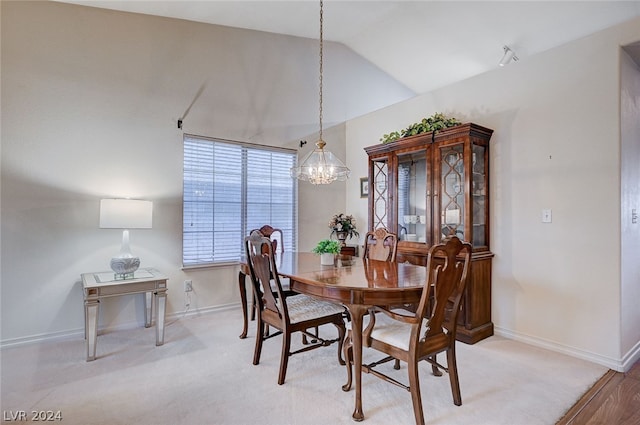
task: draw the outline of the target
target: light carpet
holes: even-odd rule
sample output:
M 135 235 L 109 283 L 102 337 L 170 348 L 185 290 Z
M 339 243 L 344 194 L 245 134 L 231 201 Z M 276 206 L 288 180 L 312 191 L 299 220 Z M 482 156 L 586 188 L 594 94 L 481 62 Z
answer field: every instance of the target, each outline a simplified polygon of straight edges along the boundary
M 241 316 L 239 309 L 168 320 L 164 346 L 155 347 L 155 328 L 138 328 L 105 332 L 98 337 L 97 360 L 85 363 L 85 341 L 81 338 L 6 348 L 1 351 L 1 405 L 3 411 L 61 411 L 63 424 L 275 424 L 350 424 L 354 405 L 354 389 L 347 393 L 340 390 L 346 379 L 345 369 L 337 364 L 337 344 L 290 357 L 285 385 L 277 386 L 281 338 L 276 337 L 265 342 L 260 365 L 252 365 L 256 323 L 251 321 L 248 339 L 240 340 Z M 447 375 L 435 377 L 426 363 L 421 366 L 421 384 L 426 423 L 430 424 L 517 425 L 552 425 L 608 370 L 602 366 L 493 335 L 475 345 L 457 344 L 462 403 L 459 407 L 453 404 Z M 363 378 L 363 405 L 366 424 L 414 424 L 410 393 L 364 373 Z M 365 361 L 379 359 L 378 353 L 365 349 Z M 406 382 L 406 367 L 403 363 L 402 370 L 393 373 Z M 335 335 L 335 327 L 321 328 L 322 335 Z M 300 337 L 296 336 L 293 343 L 300 345 Z

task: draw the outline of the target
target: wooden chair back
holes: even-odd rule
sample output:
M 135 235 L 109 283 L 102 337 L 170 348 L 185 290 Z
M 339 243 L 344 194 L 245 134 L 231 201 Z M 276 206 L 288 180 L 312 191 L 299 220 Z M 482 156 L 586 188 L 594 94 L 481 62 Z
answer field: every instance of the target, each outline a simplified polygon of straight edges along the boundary
M 429 251 L 429 255 L 427 259 L 427 267 L 429 279 L 425 287 L 415 315 L 427 319 L 428 326 L 426 330 L 420 328 L 423 323 L 416 323 L 416 336 L 424 332 L 424 337 L 429 338 L 446 332 L 451 341 L 455 341 L 456 326 L 462 298 L 467 279 L 472 251 L 472 247 L 469 243 L 463 242 L 457 237 L 453 236 L 441 244 L 433 246 Z
M 397 235 L 384 228 L 379 228 L 373 231 L 367 232 L 365 238 L 363 258 L 384 261 L 396 261 L 397 245 Z
M 278 252 L 278 244 L 279 246 L 279 252 L 283 253 L 285 249 L 284 244 L 284 238 L 282 229 L 275 228 L 267 224 L 266 224 L 258 229 L 254 229 L 248 233 L 250 234 L 254 231 L 257 230 L 264 236 L 268 238 L 272 241 L 273 249 L 273 253 Z
M 274 259 L 274 251 L 273 241 L 264 235 L 258 230 L 254 230 L 245 240 L 246 257 L 250 272 L 253 290 L 258 311 L 267 310 L 277 317 L 281 317 L 284 320 L 288 320 L 285 297 L 286 295 L 282 287 Z

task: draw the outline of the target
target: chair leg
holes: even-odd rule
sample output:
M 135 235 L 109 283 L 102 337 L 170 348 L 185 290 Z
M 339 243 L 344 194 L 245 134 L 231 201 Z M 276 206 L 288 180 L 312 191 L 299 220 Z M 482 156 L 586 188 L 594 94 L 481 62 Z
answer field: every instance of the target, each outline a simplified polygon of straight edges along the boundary
M 457 370 L 457 366 L 455 350 L 455 345 L 447 350 L 447 358 L 449 374 L 450 381 L 453 399 L 455 405 L 459 406 L 462 404 L 461 397 L 459 381 Z
M 435 367 L 435 363 L 437 363 L 437 354 L 432 355 L 434 356 L 430 356 L 430 359 L 434 362 L 431 364 L 432 368 L 432 372 L 434 376 L 442 376 L 442 372 L 436 365 Z
M 342 355 L 343 347 L 345 339 L 345 328 L 344 323 L 341 318 L 340 320 L 339 318 L 339 322 L 334 323 L 334 324 L 338 330 L 339 335 L 338 336 L 338 361 L 340 365 L 345 365 L 346 363 Z M 317 331 L 317 326 L 316 329 Z
M 283 385 L 285 380 L 288 361 L 290 349 L 291 339 L 291 333 L 283 331 L 282 338 L 282 346 L 280 366 L 279 374 L 278 379 L 278 384 Z
M 253 364 L 258 366 L 260 358 L 262 346 L 264 339 L 265 325 L 260 317 L 258 317 L 257 324 L 256 343 L 254 353 Z
M 252 291 L 252 300 L 251 317 L 251 321 L 254 321 L 256 317 L 257 305 L 255 295 Z
M 248 330 L 248 320 L 247 301 L 246 286 L 245 284 L 246 280 L 246 276 L 243 272 L 239 272 L 239 290 L 241 298 L 241 306 L 243 318 L 243 329 L 239 337 L 241 339 L 246 338 Z
M 343 356 L 345 361 L 347 373 L 347 383 L 342 386 L 342 391 L 349 391 L 352 385 L 352 374 L 353 354 L 351 333 L 352 332 L 348 331 L 343 344 Z
M 408 364 L 409 384 L 413 406 L 414 413 L 416 425 L 425 425 L 424 418 L 423 409 L 421 399 L 419 379 L 418 372 L 418 364 L 416 359 L 409 359 Z
M 392 367 L 396 370 L 399 370 L 400 368 L 400 361 L 399 359 L 395 359 L 394 366 Z

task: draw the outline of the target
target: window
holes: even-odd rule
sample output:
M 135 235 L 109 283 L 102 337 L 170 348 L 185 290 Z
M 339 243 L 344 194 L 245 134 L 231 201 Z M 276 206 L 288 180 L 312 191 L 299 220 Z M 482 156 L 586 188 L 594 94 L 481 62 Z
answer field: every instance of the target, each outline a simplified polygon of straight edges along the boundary
M 290 177 L 290 168 L 297 164 L 297 152 L 293 150 L 211 139 L 192 135 L 184 135 L 183 220 L 183 266 L 192 266 L 208 264 L 237 262 L 244 252 L 243 239 L 250 231 L 266 224 L 282 229 L 284 236 L 284 245 L 287 250 L 295 251 L 297 239 L 297 181 Z

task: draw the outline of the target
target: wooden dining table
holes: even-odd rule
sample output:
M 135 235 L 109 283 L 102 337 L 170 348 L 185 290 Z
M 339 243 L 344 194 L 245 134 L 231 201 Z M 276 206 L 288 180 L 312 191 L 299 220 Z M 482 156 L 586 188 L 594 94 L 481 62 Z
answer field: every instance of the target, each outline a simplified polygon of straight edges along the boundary
M 355 408 L 352 416 L 355 421 L 362 421 L 364 417 L 362 405 L 362 343 L 363 319 L 368 310 L 374 306 L 384 306 L 417 303 L 421 296 L 423 286 L 426 280 L 426 267 L 411 264 L 354 258 L 351 265 L 342 266 L 340 259 L 332 266 L 322 266 L 318 255 L 311 253 L 284 252 L 276 255 L 278 274 L 290 279 L 290 287 L 293 291 L 342 304 L 347 308 L 351 318 L 355 389 Z M 246 295 L 245 280 L 248 270 L 246 263 L 242 260 L 239 277 L 239 284 L 244 305 L 245 325 L 243 332 L 246 337 Z

